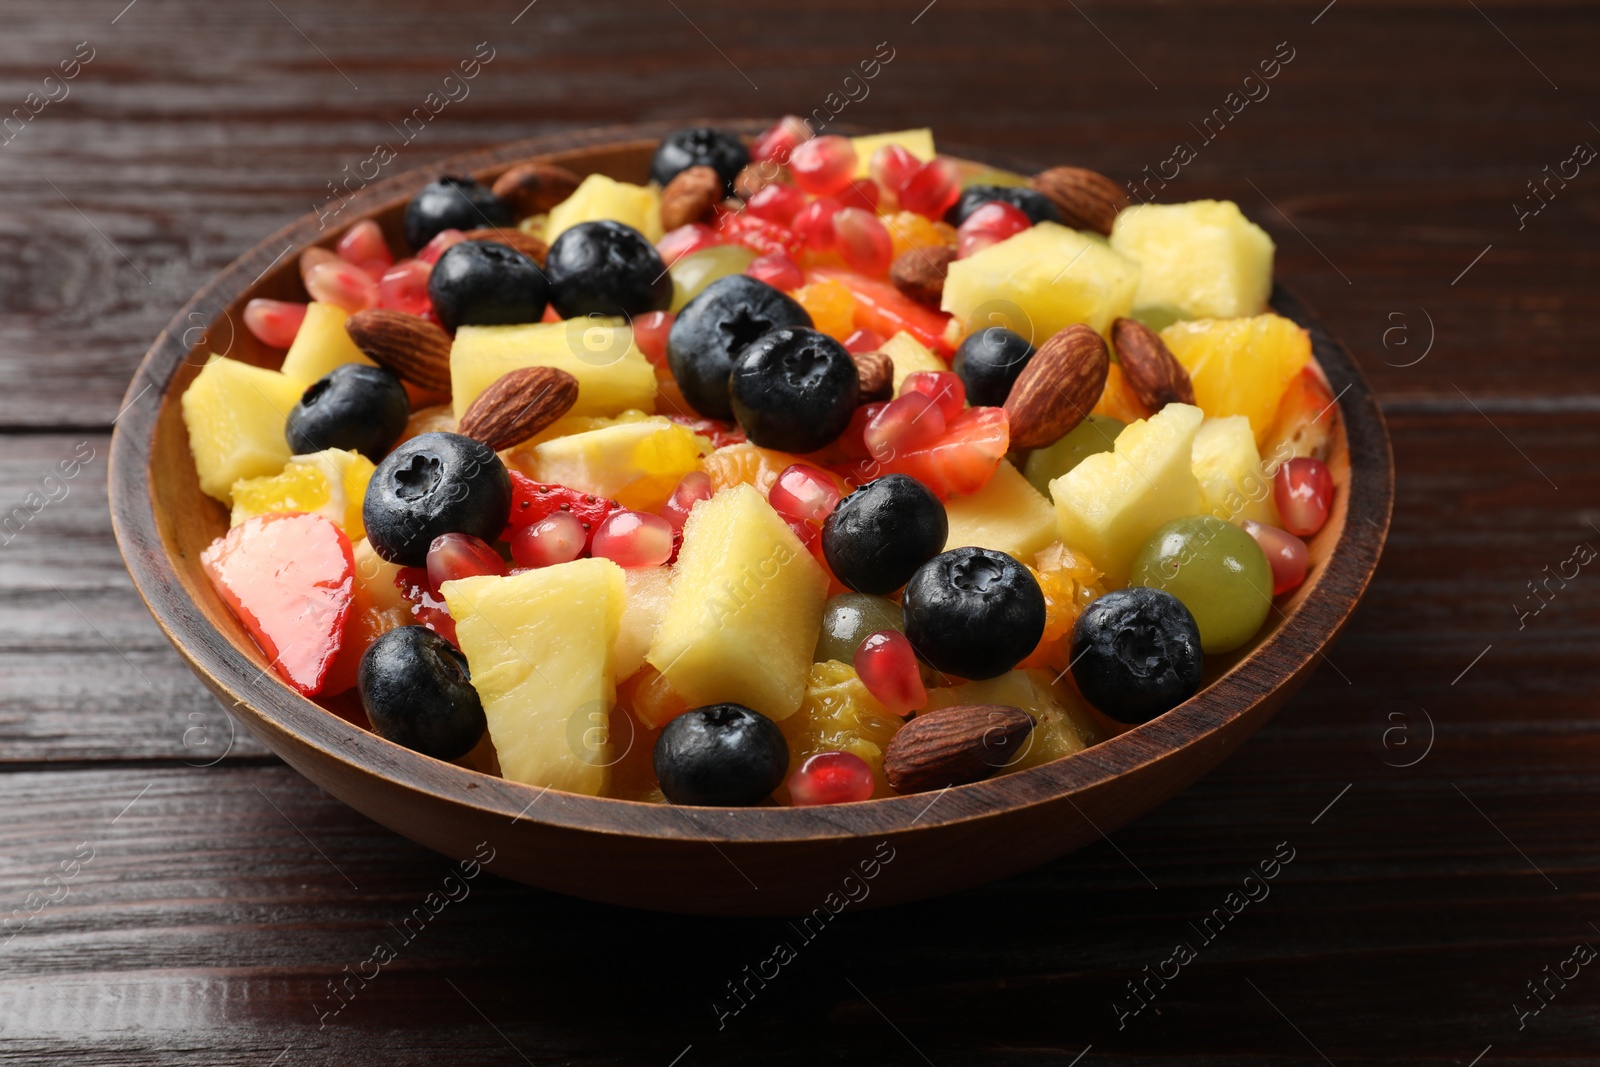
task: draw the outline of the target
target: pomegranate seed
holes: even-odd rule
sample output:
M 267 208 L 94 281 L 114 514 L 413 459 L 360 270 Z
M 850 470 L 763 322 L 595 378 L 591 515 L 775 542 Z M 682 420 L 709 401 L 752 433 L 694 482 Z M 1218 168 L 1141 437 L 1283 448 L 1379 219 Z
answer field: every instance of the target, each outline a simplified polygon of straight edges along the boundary
M 517 529 L 510 542 L 513 561 L 524 567 L 543 567 L 572 561 L 582 554 L 588 536 L 581 521 L 568 512 L 555 512 L 536 522 Z
M 437 593 L 444 582 L 481 575 L 505 575 L 507 571 L 506 563 L 487 542 L 474 536 L 460 533 L 448 533 L 436 537 L 430 545 L 425 561 L 430 588 Z
M 690 223 L 668 232 L 657 242 L 657 249 L 664 263 L 670 267 L 683 257 L 691 253 L 722 243 L 718 233 L 708 226 L 700 223 Z
M 1300 538 L 1283 530 L 1250 520 L 1244 520 L 1241 525 L 1258 543 L 1266 556 L 1272 571 L 1274 596 L 1298 587 L 1304 580 L 1308 566 L 1308 548 Z
M 344 259 L 361 267 L 377 279 L 394 263 L 394 258 L 377 223 L 369 219 L 355 224 L 341 236 L 336 246 L 337 253 Z
M 695 504 L 713 497 L 713 487 L 709 476 L 701 471 L 691 471 L 683 476 L 662 509 L 662 515 L 673 529 L 681 530 Z
M 458 229 L 451 228 L 441 231 L 424 246 L 417 254 L 417 258 L 430 266 L 437 262 L 438 258 L 449 248 L 466 240 L 465 234 Z
M 669 311 L 650 311 L 636 317 L 632 321 L 633 340 L 650 362 L 659 369 L 667 366 L 666 355 L 667 338 L 676 315 Z
M 859 178 L 854 180 L 837 196 L 846 206 L 859 208 L 875 214 L 881 199 L 881 191 L 877 182 L 870 178 Z
M 856 154 L 853 144 L 847 137 L 828 135 L 802 142 L 790 153 L 789 168 L 796 184 L 804 191 L 821 196 L 835 195 L 850 185 L 856 164 Z
M 878 461 L 886 461 L 897 455 L 931 443 L 943 435 L 947 422 L 936 400 L 923 392 L 909 392 L 888 403 L 867 422 L 862 436 L 869 454 Z
M 881 276 L 886 274 L 893 260 L 893 243 L 887 229 L 874 213 L 860 208 L 844 207 L 833 218 L 833 234 L 837 249 L 849 267 L 869 276 Z
M 963 222 L 958 231 L 958 258 L 964 258 L 1030 228 L 1033 224 L 1031 219 L 1016 206 L 999 201 L 992 201 L 979 207 Z
M 918 371 L 907 375 L 902 384 L 899 394 L 904 395 L 910 392 L 921 392 L 935 400 L 947 423 L 960 415 L 966 405 L 965 385 L 959 377 L 952 372 L 932 371 Z
M 1275 500 L 1286 531 L 1302 538 L 1315 534 L 1327 521 L 1334 490 L 1331 474 L 1325 463 L 1312 457 L 1296 457 L 1283 464 L 1277 472 L 1274 484 Z
M 431 300 L 428 294 L 428 286 L 432 266 L 416 257 L 401 261 L 384 273 L 379 280 L 377 306 L 384 308 L 420 315 L 431 312 Z
M 846 349 L 853 354 L 859 354 L 878 351 L 885 344 L 885 339 L 875 331 L 868 329 L 858 329 L 851 333 L 843 342 Z
M 798 463 L 787 467 L 778 476 L 769 492 L 769 504 L 785 519 L 820 522 L 826 519 L 838 503 L 841 495 L 832 477 L 810 464 Z
M 811 138 L 813 132 L 805 119 L 792 115 L 782 117 L 779 122 L 756 138 L 751 148 L 751 159 L 757 162 L 774 161 L 781 165 L 786 164 L 797 146 Z
M 787 782 L 793 806 L 805 806 L 857 802 L 870 799 L 875 791 L 875 784 L 871 768 L 861 757 L 849 752 L 833 751 L 814 754 L 806 759 L 789 778 Z
M 653 514 L 624 510 L 618 510 L 609 515 L 594 532 L 590 548 L 592 556 L 610 559 L 624 567 L 659 566 L 671 558 L 675 531 L 668 520 Z
M 893 714 L 904 716 L 927 705 L 927 695 L 913 648 L 905 635 L 893 630 L 884 630 L 870 635 L 861 642 L 853 656 L 856 672 L 867 689 Z
M 858 406 L 853 414 L 851 421 L 837 442 L 844 455 L 853 460 L 866 460 L 871 456 L 865 442 L 865 430 L 873 418 L 887 406 L 887 402 L 874 402 Z
M 371 276 L 355 265 L 342 261 L 324 261 L 310 268 L 304 280 L 306 289 L 314 301 L 332 304 L 353 313 L 375 306 L 377 299 L 377 284 Z
M 830 197 L 821 197 L 806 205 L 794 218 L 792 228 L 807 249 L 816 252 L 824 252 L 833 249 L 835 239 L 833 221 L 835 216 L 843 207 L 839 201 Z
M 270 347 L 284 349 L 290 347 L 305 317 L 308 304 L 257 298 L 249 301 L 244 309 L 244 319 L 246 327 L 257 340 Z
M 799 237 L 787 227 L 743 212 L 723 213 L 718 224 L 718 233 L 724 241 L 740 244 L 762 254 L 781 252 L 789 255 L 797 251 L 801 243 Z
M 804 284 L 804 275 L 800 267 L 788 256 L 782 253 L 770 253 L 757 257 L 746 269 L 744 273 L 778 289 L 787 292 L 798 288 Z
M 942 219 L 944 215 L 956 202 L 960 195 L 959 175 L 954 165 L 947 160 L 936 158 L 921 166 L 907 181 L 898 194 L 901 208 L 935 219 Z
M 888 144 L 876 150 L 869 164 L 869 170 L 875 180 L 898 197 L 914 174 L 923 166 L 923 162 L 903 146 L 896 144 Z
M 807 196 L 796 186 L 780 182 L 774 182 L 765 186 L 752 196 L 746 205 L 746 211 L 755 216 L 786 227 L 790 225 L 794 217 L 807 203 Z

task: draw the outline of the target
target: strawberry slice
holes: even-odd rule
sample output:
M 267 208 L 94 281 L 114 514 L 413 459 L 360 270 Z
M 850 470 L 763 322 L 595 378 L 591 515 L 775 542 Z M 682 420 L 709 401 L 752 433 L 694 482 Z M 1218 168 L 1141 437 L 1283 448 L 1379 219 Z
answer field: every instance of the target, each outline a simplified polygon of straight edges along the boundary
M 592 540 L 593 532 L 605 518 L 621 507 L 616 501 L 579 491 L 555 483 L 540 483 L 511 470 L 513 498 L 506 537 L 518 528 L 530 525 L 558 511 L 567 511 L 581 522 Z
M 201 555 L 202 566 L 216 589 L 271 661 L 272 668 L 295 690 L 307 696 L 320 692 L 339 651 L 354 595 L 355 580 L 352 547 L 346 535 L 326 517 L 306 513 L 273 513 L 249 519 L 212 543 Z
M 433 590 L 425 568 L 401 567 L 396 575 L 395 582 L 402 595 L 409 603 L 412 616 L 415 622 L 432 630 L 453 644 L 458 644 L 454 621 L 443 598 Z
M 808 280 L 835 280 L 845 285 L 855 298 L 854 327 L 859 330 L 871 330 L 886 338 L 904 330 L 947 359 L 955 349 L 946 336 L 946 328 L 951 316 L 909 299 L 890 283 L 867 278 L 850 270 L 832 267 L 817 267 L 808 272 Z
M 849 465 L 835 468 L 853 488 L 887 474 L 902 473 L 915 478 L 927 486 L 942 500 L 974 493 L 986 485 L 1005 456 L 1010 442 L 1008 420 L 1002 407 L 974 407 L 965 410 L 949 422 L 944 433 L 938 437 L 880 462 L 869 456 L 852 459 Z

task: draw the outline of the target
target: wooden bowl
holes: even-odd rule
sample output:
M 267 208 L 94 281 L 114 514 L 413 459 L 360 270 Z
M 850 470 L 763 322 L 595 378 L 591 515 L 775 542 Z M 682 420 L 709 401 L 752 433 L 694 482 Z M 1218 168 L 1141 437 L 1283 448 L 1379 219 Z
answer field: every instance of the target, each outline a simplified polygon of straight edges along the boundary
M 182 308 L 148 351 L 130 387 L 111 447 L 111 506 L 116 536 L 133 579 L 157 621 L 200 678 L 255 735 L 314 783 L 385 826 L 457 860 L 494 851 L 489 870 L 529 884 L 592 899 L 650 909 L 728 915 L 793 915 L 925 898 L 1002 877 L 1072 851 L 1152 809 L 1217 765 L 1292 695 L 1348 619 L 1376 567 L 1391 515 L 1392 457 L 1382 416 L 1352 358 L 1302 303 L 1278 288 L 1273 308 L 1307 327 L 1342 414 L 1330 465 L 1339 488 L 1328 524 L 1311 542 L 1312 576 L 1277 611 L 1249 650 L 1208 666 L 1208 684 L 1182 707 L 1053 764 L 941 792 L 819 808 L 690 808 L 652 805 L 541 790 L 444 763 L 394 745 L 291 691 L 278 678 L 199 569 L 200 550 L 228 528 L 227 513 L 199 490 L 177 401 L 211 351 L 274 368 L 282 355 L 259 345 L 241 325 L 244 303 L 255 296 L 304 300 L 295 259 L 305 245 L 328 244 L 360 217 L 376 218 L 395 247 L 402 247 L 400 216 L 412 192 L 444 173 L 472 173 L 488 181 L 513 163 L 536 157 L 630 181 L 644 182 L 655 142 L 673 126 L 653 124 L 536 138 L 457 158 L 372 185 L 277 232 L 230 265 Z M 743 133 L 758 133 L 761 123 L 722 123 Z

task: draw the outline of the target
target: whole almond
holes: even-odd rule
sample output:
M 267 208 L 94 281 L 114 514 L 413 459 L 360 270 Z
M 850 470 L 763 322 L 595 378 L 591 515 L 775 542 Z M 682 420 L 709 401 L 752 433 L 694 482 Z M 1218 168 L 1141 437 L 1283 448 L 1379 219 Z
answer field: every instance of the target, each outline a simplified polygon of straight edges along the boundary
M 858 372 L 858 404 L 891 400 L 893 393 L 893 363 L 891 357 L 880 352 L 851 353 Z
M 1001 705 L 961 705 L 917 715 L 890 740 L 884 754 L 883 769 L 891 788 L 903 795 L 982 780 L 1021 756 L 1021 743 L 1034 727 L 1033 717 L 1016 707 Z
M 1074 324 L 1053 335 L 1041 345 L 1012 386 L 1004 406 L 1009 422 L 1011 447 L 1024 450 L 1049 446 L 1072 430 L 1089 414 L 1104 389 L 1109 367 L 1109 354 L 1103 338 L 1086 324 Z
M 943 245 L 910 248 L 894 260 L 890 270 L 890 278 L 900 292 L 918 302 L 936 307 L 940 303 L 949 265 L 956 257 L 955 250 Z
M 1195 394 L 1188 372 L 1170 351 L 1156 332 L 1137 320 L 1123 317 L 1115 320 L 1112 326 L 1111 337 L 1122 367 L 1124 378 L 1141 402 L 1152 411 L 1160 411 L 1167 403 L 1195 404 Z
M 361 311 L 350 317 L 346 324 L 346 331 L 360 350 L 375 362 L 389 369 L 406 381 L 428 391 L 447 394 L 451 391 L 450 358 L 452 340 L 442 327 L 418 316 L 394 310 L 374 308 Z
M 579 388 L 576 378 L 568 372 L 553 367 L 537 366 L 515 369 L 501 376 L 473 400 L 459 421 L 457 432 L 480 441 L 496 451 L 512 447 L 534 436 L 568 412 L 577 400 Z
M 473 229 L 464 233 L 465 239 L 497 242 L 517 250 L 543 268 L 548 251 L 548 245 L 541 239 L 519 229 L 494 227 Z
M 707 221 L 712 215 L 716 204 L 723 200 L 723 180 L 711 166 L 691 166 L 680 172 L 668 182 L 661 194 L 661 218 L 663 229 L 670 231 L 684 225 Z
M 555 164 L 539 162 L 517 164 L 506 171 L 493 183 L 492 191 L 511 206 L 514 216 L 519 219 L 544 213 L 568 198 L 580 183 L 579 177 L 570 170 Z
M 1042 172 L 1031 179 L 1033 188 L 1051 200 L 1061 213 L 1064 224 L 1072 228 L 1091 230 L 1109 236 L 1116 214 L 1130 204 L 1124 190 L 1110 179 L 1094 171 L 1075 167 L 1056 167 Z

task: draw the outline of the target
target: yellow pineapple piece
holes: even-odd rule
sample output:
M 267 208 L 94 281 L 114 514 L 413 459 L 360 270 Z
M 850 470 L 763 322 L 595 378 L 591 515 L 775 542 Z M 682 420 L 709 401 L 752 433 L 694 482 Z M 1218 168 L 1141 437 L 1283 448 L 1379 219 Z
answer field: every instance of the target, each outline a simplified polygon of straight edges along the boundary
M 807 312 L 811 318 L 814 328 L 841 341 L 849 337 L 854 330 L 855 299 L 847 286 L 838 280 L 824 279 L 807 283 L 790 294 Z
M 1025 668 L 1048 668 L 1053 672 L 1064 671 L 1070 662 L 1070 633 L 1078 617 L 1086 607 L 1106 591 L 1100 581 L 1101 573 L 1083 553 L 1073 551 L 1057 540 L 1036 554 L 1030 568 L 1039 584 L 1046 602 L 1046 623 L 1039 644 L 1018 666 Z
M 377 365 L 356 346 L 346 330 L 349 314 L 336 305 L 313 301 L 308 306 L 304 320 L 284 358 L 281 368 L 282 373 L 308 386 L 339 366 L 348 363 L 357 363 L 369 366 Z
M 870 177 L 870 165 L 872 157 L 880 147 L 890 144 L 897 144 L 925 163 L 935 157 L 935 145 L 931 129 L 919 128 L 874 135 L 861 136 L 850 138 L 855 149 L 857 162 L 854 178 Z
M 545 239 L 552 244 L 564 231 L 581 222 L 601 220 L 612 220 L 632 227 L 653 243 L 663 236 L 660 207 L 660 192 L 652 187 L 620 182 L 601 174 L 590 174 L 584 178 L 575 191 L 564 201 L 550 210 L 545 227 Z
M 1270 313 L 1249 318 L 1213 319 L 1175 323 L 1161 331 L 1161 338 L 1190 375 L 1198 406 L 1210 417 L 1247 416 L 1259 448 L 1272 426 L 1281 399 L 1289 385 L 1311 359 L 1310 334 L 1289 319 Z
M 756 489 L 738 484 L 696 505 L 686 522 L 667 609 L 647 657 L 692 707 L 727 701 L 741 703 L 777 721 L 796 712 L 804 692 L 828 586 L 823 569 Z
M 698 468 L 702 456 L 710 450 L 709 442 L 688 428 L 663 417 L 654 417 L 555 438 L 517 452 L 518 467 L 536 481 L 561 485 L 613 499 L 632 510 L 655 511 L 666 501 L 683 475 Z
M 879 350 L 883 354 L 889 356 L 893 365 L 893 386 L 897 395 L 906 376 L 916 371 L 950 371 L 949 364 L 908 332 L 900 331 L 887 340 Z
M 285 437 L 285 420 L 305 389 L 305 384 L 284 374 L 214 355 L 181 397 L 181 410 L 201 488 L 206 494 L 226 504 L 230 502 L 232 486 L 239 480 L 274 474 L 280 471 L 292 456 Z
M 989 482 L 977 493 L 947 501 L 945 508 L 950 528 L 944 550 L 968 546 L 982 547 L 1004 552 L 1024 562 L 1056 539 L 1056 516 L 1052 504 L 1034 488 L 1010 462 L 1001 462 Z
M 276 475 L 240 480 L 233 485 L 231 494 L 233 503 L 230 525 L 236 526 L 252 517 L 275 512 L 300 511 L 320 514 L 339 526 L 353 541 L 365 537 L 362 510 L 367 484 L 375 470 L 374 464 L 359 453 L 337 449 L 329 449 L 320 452 L 296 456 Z
M 789 745 L 789 774 L 793 773 L 806 758 L 825 751 L 846 751 L 861 757 L 873 771 L 876 798 L 895 795 L 883 774 L 883 753 L 889 741 L 904 724 L 904 720 L 886 710 L 864 685 L 851 665 L 831 660 L 810 665 L 804 696 L 798 711 L 778 723 Z M 779 789 L 778 800 L 787 801 L 787 788 Z
M 1040 670 L 1014 670 L 993 679 L 969 682 L 955 687 L 929 690 L 929 704 L 923 711 L 969 704 L 1000 704 L 1019 708 L 1035 718 L 1035 728 L 1023 742 L 1019 753 L 998 772 L 1003 774 L 1034 767 L 1081 750 L 1106 738 L 1105 733 L 1069 685 L 1054 682 L 1052 672 Z
M 630 678 L 645 665 L 645 657 L 665 614 L 668 603 L 672 570 L 665 566 L 653 567 L 645 566 L 626 569 L 626 603 L 615 648 L 615 677 L 622 679 Z
M 483 706 L 503 776 L 514 781 L 590 795 L 602 793 L 609 779 L 610 745 L 594 731 L 607 725 L 615 700 L 614 651 L 627 594 L 623 569 L 607 559 L 591 558 L 532 570 L 511 576 L 478 576 L 444 583 L 441 588 Z
M 1265 309 L 1272 282 L 1274 244 L 1265 231 L 1247 219 L 1232 201 L 1201 200 L 1187 203 L 1134 205 L 1118 213 L 1109 242 L 1113 248 L 1141 266 L 1142 272 L 1134 304 L 1137 309 L 1161 310 L 1181 318 L 1230 318 L 1257 314 Z
M 1264 469 L 1248 419 L 1241 415 L 1204 420 L 1195 437 L 1192 456 L 1193 469 L 1202 491 L 1206 511 L 1217 518 L 1236 523 L 1251 520 L 1271 526 L 1281 525 L 1275 504 L 1271 477 Z
M 653 412 L 657 387 L 654 369 L 633 341 L 631 330 L 622 319 L 575 319 L 567 322 L 493 326 L 463 326 L 458 329 L 451 352 L 452 403 L 457 420 L 476 397 L 505 373 L 522 367 L 551 366 L 571 373 L 578 380 L 579 394 L 569 416 L 608 416 L 632 409 Z
M 365 591 L 368 601 L 374 610 L 385 613 L 400 613 L 408 623 L 411 619 L 411 605 L 402 594 L 396 580 L 401 567 L 379 557 L 366 538 L 362 537 L 352 543 L 355 579 L 357 586 Z
M 1140 265 L 1122 255 L 1096 235 L 1085 234 L 1051 222 L 1043 222 L 950 265 L 940 306 L 965 326 L 965 333 L 995 325 L 1007 327 L 1037 345 L 1071 324 L 1084 323 L 1104 335 L 1114 319 L 1130 312 L 1140 277 Z

